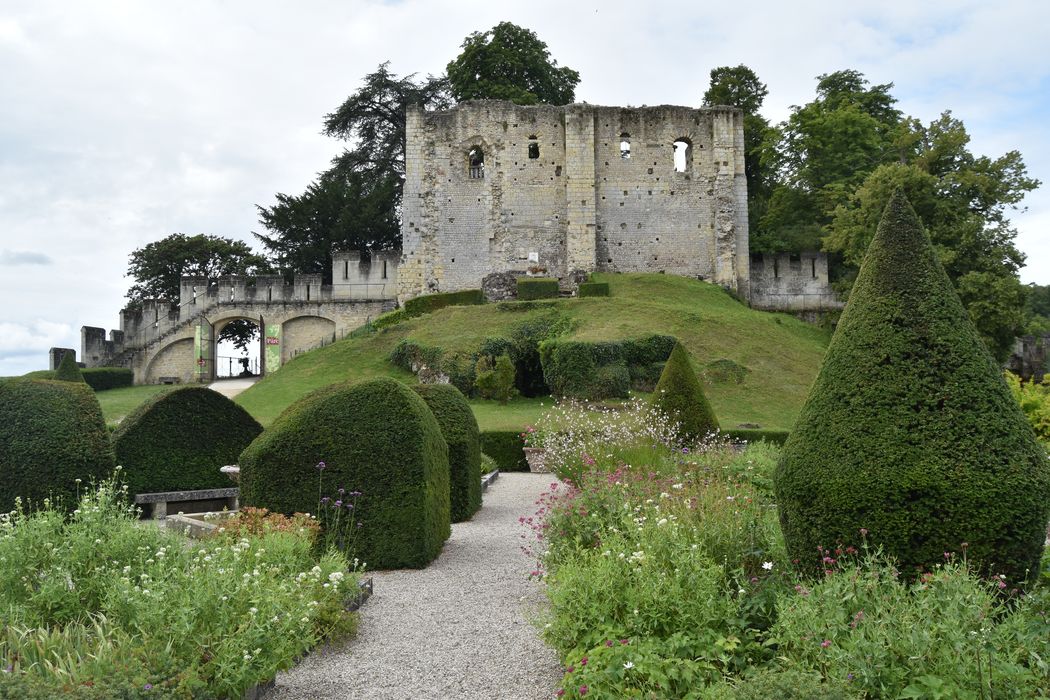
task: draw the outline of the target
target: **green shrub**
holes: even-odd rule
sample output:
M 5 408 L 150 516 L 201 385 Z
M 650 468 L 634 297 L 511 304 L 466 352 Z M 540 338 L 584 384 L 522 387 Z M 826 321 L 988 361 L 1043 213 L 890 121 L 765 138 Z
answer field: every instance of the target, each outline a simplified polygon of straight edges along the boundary
M 640 365 L 629 365 L 629 369 L 630 388 L 636 391 L 643 392 L 650 392 L 654 391 L 665 366 L 665 362 L 656 362 Z
M 483 292 L 479 289 L 468 289 L 459 291 L 433 294 L 415 297 L 406 301 L 403 306 L 404 313 L 409 317 L 419 316 L 451 305 L 480 305 L 486 302 Z
M 629 393 L 630 377 L 626 367 L 622 344 L 618 342 L 593 342 L 570 340 L 552 339 L 540 343 L 540 356 L 546 382 L 554 396 L 597 400 L 609 398 L 625 398 Z M 609 366 L 619 366 L 617 370 L 598 371 Z
M 727 436 L 734 441 L 743 441 L 748 443 L 752 443 L 762 441 L 777 445 L 783 445 L 786 441 L 790 433 L 785 430 L 761 429 L 750 429 L 736 428 L 722 430 L 722 434 Z
M 548 299 L 544 300 L 516 301 L 509 301 L 497 302 L 496 306 L 498 311 L 505 312 L 525 312 L 537 310 L 557 309 L 561 304 L 561 299 Z
M 513 394 L 515 390 L 515 368 L 508 354 L 504 353 L 498 356 L 493 364 L 487 355 L 483 355 L 478 359 L 475 370 L 476 374 L 475 386 L 477 387 L 478 393 L 482 398 L 498 400 L 501 404 L 505 405 Z
M 725 700 L 828 700 L 859 700 L 865 696 L 861 691 L 849 685 L 848 677 L 823 677 L 819 671 L 804 672 L 799 670 L 770 667 L 761 670 L 734 685 L 725 695 L 718 693 L 712 696 Z
M 578 297 L 606 297 L 610 296 L 610 285 L 606 282 L 588 282 L 579 284 L 578 289 Z
M 817 547 L 859 543 L 861 529 L 909 574 L 942 561 L 945 554 L 968 544 L 968 557 L 986 573 L 1005 574 L 1010 582 L 1019 582 L 1037 568 L 1046 534 L 1050 496 L 1050 469 L 1047 459 L 954 290 L 908 201 L 899 190 L 887 205 L 817 377 L 784 448 L 776 476 L 777 499 L 788 551 L 810 571 L 818 570 Z
M 370 568 L 422 568 L 435 558 L 450 534 L 448 448 L 436 418 L 419 395 L 393 379 L 381 378 L 353 384 L 341 382 L 315 391 L 292 405 L 240 455 L 242 503 L 286 514 L 317 511 L 320 493 L 334 493 L 338 487 L 361 492 L 354 515 L 361 524 L 353 554 L 368 563 Z
M 517 299 L 521 301 L 526 301 L 550 298 L 555 298 L 559 296 L 559 284 L 557 279 L 549 278 L 534 278 L 524 277 L 517 279 Z
M 63 499 L 66 505 L 74 504 L 79 480 L 86 487 L 90 481 L 104 478 L 112 472 L 115 461 L 104 419 L 94 392 L 83 383 L 39 380 L 12 379 L 0 383 L 0 512 L 8 512 L 14 507 L 16 496 L 37 509 L 48 496 Z
M 681 437 L 687 441 L 702 440 L 711 433 L 719 430 L 719 424 L 692 367 L 688 353 L 681 344 L 676 344 L 667 361 L 656 388 L 652 399 L 654 406 L 679 423 Z
M 200 386 L 184 386 L 155 396 L 140 405 L 122 420 L 113 435 L 113 443 L 117 461 L 123 467 L 130 494 L 230 487 L 229 477 L 219 471 L 220 467 L 237 463 L 240 453 L 263 431 L 258 422 L 240 406 L 218 392 Z
M 520 433 L 512 431 L 481 431 L 480 436 L 481 448 L 483 453 L 490 456 L 495 462 L 501 472 L 508 472 L 529 471 L 529 467 L 523 451 L 524 445 L 523 439 Z
M 59 365 L 55 372 L 54 379 L 58 381 L 77 382 L 84 382 L 84 379 L 79 368 L 75 362 L 73 353 L 68 352 L 63 355 Z
M 436 418 L 448 447 L 450 474 L 450 522 L 468 521 L 481 506 L 481 454 L 478 423 L 463 394 L 451 385 L 431 384 L 412 387 L 424 400 Z
M 629 366 L 638 365 L 646 365 L 652 363 L 665 363 L 678 341 L 675 336 L 667 335 L 653 334 L 641 338 L 621 340 L 625 360 Z
M 1006 370 L 1004 377 L 1011 392 L 1033 429 L 1038 439 L 1045 444 L 1050 442 L 1050 375 L 1045 375 L 1042 381 L 1038 383 L 1034 381 L 1024 382 L 1016 375 Z
M 370 325 L 375 330 L 380 330 L 387 327 L 395 325 L 409 318 L 409 316 L 404 309 L 397 309 L 390 312 L 380 315 L 373 320 Z
M 134 375 L 132 370 L 127 368 L 107 367 L 81 369 L 81 373 L 85 382 L 96 391 L 101 391 L 132 386 L 134 382 Z
M 483 476 L 499 469 L 499 467 L 495 460 L 495 459 L 484 453 L 481 453 L 480 458 L 480 471 Z

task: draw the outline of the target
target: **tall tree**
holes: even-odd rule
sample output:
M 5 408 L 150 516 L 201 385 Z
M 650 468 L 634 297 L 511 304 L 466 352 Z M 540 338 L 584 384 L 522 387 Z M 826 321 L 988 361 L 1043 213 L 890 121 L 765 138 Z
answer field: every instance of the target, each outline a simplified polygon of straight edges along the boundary
M 772 131 L 769 122 L 759 112 L 768 93 L 767 87 L 749 67 L 742 64 L 734 67 L 722 66 L 711 70 L 709 87 L 702 98 L 705 106 L 725 105 L 740 108 L 744 114 L 745 171 L 748 187 L 749 238 L 751 250 L 757 252 L 774 252 L 772 240 L 761 228 L 760 224 L 767 210 L 776 175 L 770 156 L 765 154 Z
M 432 77 L 417 81 L 414 75 L 399 77 L 390 71 L 388 62 L 364 78 L 362 87 L 324 118 L 324 134 L 350 142 L 351 146 L 334 159 L 332 167 L 323 173 L 299 196 L 277 193 L 275 205 L 257 207 L 261 222 L 270 234 L 255 233 L 283 273 L 320 272 L 326 283 L 331 283 L 331 251 L 338 248 L 368 251 L 396 249 L 400 244 L 399 221 L 404 176 L 405 114 L 408 105 L 417 104 L 429 109 L 441 109 L 452 105 L 445 79 Z
M 461 54 L 447 65 L 446 69 L 451 90 L 457 101 L 476 99 L 501 99 L 524 105 L 543 103 L 555 105 L 565 105 L 574 101 L 574 90 L 580 79 L 579 73 L 571 68 L 558 66 L 557 61 L 551 58 L 547 45 L 532 31 L 508 22 L 501 22 L 487 32 L 473 32 L 463 41 Z

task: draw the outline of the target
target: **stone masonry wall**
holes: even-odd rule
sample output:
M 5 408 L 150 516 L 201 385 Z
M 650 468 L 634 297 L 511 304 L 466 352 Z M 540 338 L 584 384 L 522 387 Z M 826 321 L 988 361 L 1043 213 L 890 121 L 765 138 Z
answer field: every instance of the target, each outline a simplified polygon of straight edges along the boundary
M 741 112 L 727 108 L 658 107 L 633 109 L 584 105 L 524 107 L 501 101 L 474 101 L 437 113 L 410 108 L 407 116 L 406 175 L 403 209 L 403 255 L 399 273 L 399 300 L 426 293 L 479 287 L 486 273 L 535 269 L 560 278 L 575 269 L 629 272 L 658 271 L 702 277 L 748 296 L 746 185 L 743 166 L 743 132 Z M 683 173 L 674 169 L 674 141 L 687 142 L 690 154 Z M 475 148 L 483 152 L 483 167 L 471 167 L 470 154 Z M 630 143 L 629 157 L 621 157 L 621 141 Z
M 817 252 L 809 252 L 800 254 L 751 255 L 751 303 L 754 308 L 773 311 L 803 312 L 836 310 L 844 307 L 830 288 L 828 276 L 828 262 L 826 254 Z

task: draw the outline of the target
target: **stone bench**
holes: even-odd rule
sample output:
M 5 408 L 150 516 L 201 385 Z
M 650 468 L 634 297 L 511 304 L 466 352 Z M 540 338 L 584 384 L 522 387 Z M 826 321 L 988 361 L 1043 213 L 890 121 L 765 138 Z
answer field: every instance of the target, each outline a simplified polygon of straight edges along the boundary
M 138 494 L 134 499 L 136 505 L 151 505 L 151 516 L 155 519 L 166 519 L 169 504 L 181 503 L 225 501 L 225 507 L 230 510 L 238 509 L 239 488 L 235 487 L 224 488 Z M 203 510 L 218 510 L 218 508 L 206 507 Z

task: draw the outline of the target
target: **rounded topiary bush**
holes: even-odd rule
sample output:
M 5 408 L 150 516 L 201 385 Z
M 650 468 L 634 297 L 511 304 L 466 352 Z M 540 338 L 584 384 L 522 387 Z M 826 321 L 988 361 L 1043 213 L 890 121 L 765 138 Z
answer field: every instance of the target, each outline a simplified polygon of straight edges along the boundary
M 1050 494 L 1050 465 L 960 301 L 909 203 L 899 191 L 891 200 L 868 251 L 817 378 L 783 450 L 774 484 L 788 553 L 812 571 L 819 566 L 818 547 L 860 543 L 863 528 L 869 544 L 881 546 L 908 574 L 943 561 L 945 552 L 960 552 L 968 542 L 967 557 L 986 573 L 1006 575 L 1011 582 L 1019 582 L 1038 567 L 1046 532 Z
M 232 485 L 228 477 L 219 471 L 222 466 L 236 464 L 240 454 L 262 431 L 261 425 L 240 406 L 221 394 L 205 387 L 187 386 L 158 394 L 139 406 L 123 419 L 113 435 L 113 442 L 118 464 L 122 465 L 130 493 L 135 494 L 228 487 Z
M 336 384 L 313 392 L 291 406 L 240 455 L 241 502 L 245 505 L 266 508 L 280 513 L 319 512 L 319 497 L 337 494 L 337 488 L 361 492 L 354 515 L 359 523 L 353 553 L 373 568 L 424 567 L 435 558 L 450 534 L 450 501 L 448 449 L 437 420 L 422 398 L 405 385 L 386 377 L 353 384 Z M 326 463 L 322 471 L 317 468 L 319 462 Z
M 90 481 L 109 477 L 115 465 L 113 452 L 101 410 L 93 391 L 83 382 L 32 380 L 0 381 L 0 512 L 11 511 L 17 496 L 34 508 L 40 506 L 45 497 L 58 497 L 68 505 L 75 503 L 78 478 L 86 488 Z
M 427 384 L 412 387 L 424 400 L 437 419 L 449 450 L 450 482 L 450 516 L 452 522 L 461 522 L 470 519 L 481 506 L 480 466 L 481 454 L 478 423 L 464 395 L 451 384 Z
M 719 430 L 719 424 L 692 366 L 687 351 L 680 343 L 676 343 L 664 366 L 652 398 L 653 405 L 679 424 L 679 436 L 688 441 L 702 440 L 710 434 Z

